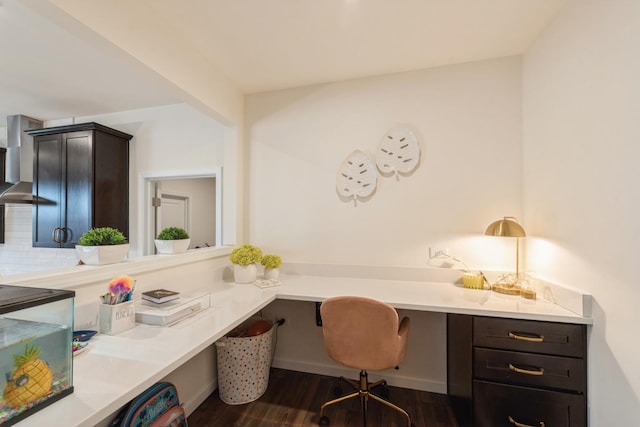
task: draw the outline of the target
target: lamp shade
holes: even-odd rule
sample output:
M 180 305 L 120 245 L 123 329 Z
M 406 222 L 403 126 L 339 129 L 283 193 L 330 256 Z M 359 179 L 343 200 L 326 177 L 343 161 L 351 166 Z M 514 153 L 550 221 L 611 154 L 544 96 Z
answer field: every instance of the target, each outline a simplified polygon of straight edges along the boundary
M 495 221 L 488 226 L 485 231 L 485 235 L 493 236 L 510 237 L 525 237 L 526 235 L 525 231 L 522 226 L 518 223 L 516 218 L 512 217 L 504 217 L 503 219 Z

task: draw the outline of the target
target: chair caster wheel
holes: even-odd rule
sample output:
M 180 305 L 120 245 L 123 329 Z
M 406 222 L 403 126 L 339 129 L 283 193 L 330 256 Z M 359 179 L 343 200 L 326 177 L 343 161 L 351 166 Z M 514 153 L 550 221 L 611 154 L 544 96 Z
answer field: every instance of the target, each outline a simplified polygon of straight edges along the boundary
M 381 384 L 380 396 L 384 399 L 389 399 L 390 395 L 390 391 L 388 386 L 386 382 L 385 382 Z
M 335 386 L 333 389 L 333 395 L 335 398 L 339 398 L 339 397 L 343 396 L 343 389 L 339 386 Z
M 317 425 L 324 426 L 329 426 L 330 424 L 329 418 L 326 416 L 322 416 L 319 421 L 319 424 Z M 414 427 L 413 424 L 412 427 Z

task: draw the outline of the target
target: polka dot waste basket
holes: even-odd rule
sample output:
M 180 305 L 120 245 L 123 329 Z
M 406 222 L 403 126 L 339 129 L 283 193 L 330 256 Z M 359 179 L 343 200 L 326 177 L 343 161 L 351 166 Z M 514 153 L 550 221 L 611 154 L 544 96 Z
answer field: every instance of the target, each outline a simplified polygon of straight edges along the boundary
M 260 320 L 253 320 L 237 329 L 241 332 L 235 332 L 223 338 L 216 342 L 218 375 L 218 383 L 219 395 L 222 401 L 231 405 L 236 405 L 248 403 L 258 399 L 267 389 L 273 353 L 274 332 L 276 328 L 272 321 Z

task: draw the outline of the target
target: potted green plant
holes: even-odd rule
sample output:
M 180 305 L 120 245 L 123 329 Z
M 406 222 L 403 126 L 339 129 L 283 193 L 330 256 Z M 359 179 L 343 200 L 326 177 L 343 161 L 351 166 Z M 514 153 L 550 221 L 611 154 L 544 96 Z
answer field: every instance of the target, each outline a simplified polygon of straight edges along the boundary
M 264 274 L 264 279 L 278 279 L 279 275 L 279 268 L 282 263 L 281 257 L 277 255 L 269 254 L 265 254 L 262 258 L 260 262 L 265 267 Z
M 184 252 L 189 248 L 190 242 L 189 234 L 183 228 L 177 227 L 167 227 L 160 232 L 155 240 L 155 245 L 158 253 L 163 254 L 172 254 Z
M 243 244 L 233 250 L 230 256 L 230 260 L 234 265 L 234 281 L 237 283 L 251 283 L 255 281 L 257 276 L 257 270 L 256 263 L 260 262 L 262 258 L 262 251 L 258 247 L 247 244 Z
M 127 257 L 129 246 L 127 239 L 119 230 L 109 227 L 93 228 L 85 232 L 80 238 L 76 247 L 76 251 L 82 263 L 90 265 L 98 265 L 116 263 L 122 261 Z

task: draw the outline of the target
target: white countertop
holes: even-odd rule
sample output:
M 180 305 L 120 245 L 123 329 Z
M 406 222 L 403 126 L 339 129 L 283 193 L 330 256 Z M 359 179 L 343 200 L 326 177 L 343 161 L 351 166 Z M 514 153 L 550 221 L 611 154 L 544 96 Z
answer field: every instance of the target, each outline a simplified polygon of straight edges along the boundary
M 421 282 L 311 276 L 289 276 L 282 279 L 284 285 L 274 288 L 277 293 L 277 298 L 293 300 L 312 301 L 321 301 L 329 297 L 348 294 L 373 298 L 386 302 L 399 309 L 478 315 L 545 321 L 586 324 L 591 324 L 591 318 L 581 316 L 560 306 L 544 300 L 528 300 L 518 296 L 503 295 L 489 290 L 466 289 L 462 285 L 440 282 Z
M 74 392 L 18 423 L 20 427 L 49 425 L 55 419 L 55 425 L 76 426 L 93 426 L 106 418 L 148 387 L 164 377 L 277 298 L 305 301 L 321 301 L 328 297 L 345 294 L 366 296 L 385 301 L 400 309 L 468 314 L 571 323 L 590 324 L 592 319 L 582 317 L 559 306 L 542 300 L 532 301 L 487 291 L 466 289 L 450 283 L 433 283 L 368 279 L 300 276 L 281 277 L 282 285 L 273 288 L 261 289 L 251 284 L 219 283 L 209 285 L 203 291 L 211 294 L 211 307 L 171 327 L 141 325 L 114 336 L 99 334 L 90 341 L 86 351 L 74 357 Z

